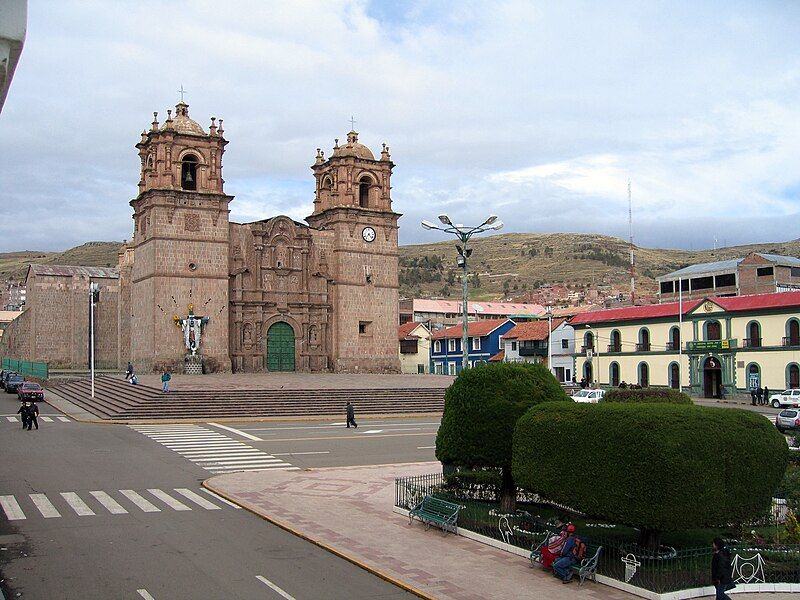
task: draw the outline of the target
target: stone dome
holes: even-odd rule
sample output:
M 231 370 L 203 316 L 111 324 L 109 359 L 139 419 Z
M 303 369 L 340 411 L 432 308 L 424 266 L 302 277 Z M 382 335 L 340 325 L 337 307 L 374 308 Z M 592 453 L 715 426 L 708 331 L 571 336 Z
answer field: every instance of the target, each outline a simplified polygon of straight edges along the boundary
M 207 135 L 201 126 L 195 121 L 190 118 L 188 114 L 188 105 L 183 102 L 179 102 L 176 106 L 176 112 L 175 117 L 167 121 L 161 128 L 162 131 L 169 127 L 177 132 L 199 135 Z
M 347 144 L 345 145 L 336 147 L 333 152 L 333 156 L 338 157 L 355 157 L 368 160 L 375 160 L 373 153 L 368 147 L 358 142 L 358 133 L 352 130 L 348 133 Z

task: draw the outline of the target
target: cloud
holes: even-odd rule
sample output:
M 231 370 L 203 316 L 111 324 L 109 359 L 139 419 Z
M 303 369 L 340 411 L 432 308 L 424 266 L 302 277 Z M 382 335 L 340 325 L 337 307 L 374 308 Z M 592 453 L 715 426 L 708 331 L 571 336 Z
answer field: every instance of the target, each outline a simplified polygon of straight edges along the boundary
M 225 118 L 227 146 L 224 172 L 234 220 L 251 221 L 284 213 L 298 220 L 311 212 L 313 196 L 312 164 L 317 146 L 330 153 L 334 138 L 344 138 L 353 114 L 363 142 L 375 150 L 388 141 L 396 166 L 393 179 L 394 210 L 401 212 L 401 243 L 442 239 L 417 224 L 445 210 L 462 222 L 479 222 L 492 211 L 506 222 L 506 231 L 590 231 L 627 237 L 627 180 L 632 180 L 635 238 L 642 245 L 712 246 L 714 232 L 731 243 L 800 238 L 800 172 L 796 169 L 800 148 L 800 7 L 790 4 L 711 3 L 696 5 L 657 3 L 402 2 L 339 0 L 334 2 L 235 0 L 222 9 L 212 0 L 137 3 L 113 12 L 98 2 L 67 1 L 30 5 L 27 42 L 0 120 L 0 208 L 0 249 L 61 249 L 92 239 L 124 239 L 131 235 L 129 200 L 136 195 L 139 163 L 134 145 L 157 109 L 162 119 L 184 84 L 192 117 L 207 128 L 210 116 Z

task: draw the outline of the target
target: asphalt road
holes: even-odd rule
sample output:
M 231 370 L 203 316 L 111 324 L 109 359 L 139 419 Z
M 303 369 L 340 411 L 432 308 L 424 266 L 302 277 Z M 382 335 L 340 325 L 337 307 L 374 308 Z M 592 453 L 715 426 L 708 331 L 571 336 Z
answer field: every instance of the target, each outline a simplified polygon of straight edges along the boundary
M 58 599 L 183 599 L 214 598 L 257 599 L 394 599 L 414 597 L 395 586 L 204 491 L 199 483 L 215 473 L 267 466 L 290 468 L 430 460 L 437 420 L 363 422 L 357 430 L 325 422 L 242 424 L 242 433 L 265 440 L 257 441 L 225 428 L 207 424 L 137 429 L 126 426 L 81 424 L 62 417 L 43 404 L 39 431 L 23 431 L 13 412 L 17 403 L 0 395 L 0 433 L 3 467 L 0 476 L 0 587 L 7 598 Z

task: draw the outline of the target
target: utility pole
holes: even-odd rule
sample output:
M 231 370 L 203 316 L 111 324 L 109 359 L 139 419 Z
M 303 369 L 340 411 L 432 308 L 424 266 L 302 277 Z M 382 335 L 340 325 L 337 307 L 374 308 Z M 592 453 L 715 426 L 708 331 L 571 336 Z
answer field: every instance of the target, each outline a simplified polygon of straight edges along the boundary
M 635 305 L 635 273 L 634 250 L 632 226 L 632 210 L 631 187 L 631 182 L 629 178 L 628 183 L 629 225 L 629 235 L 630 257 L 630 274 L 631 296 L 631 304 Z
M 90 306 L 89 317 L 90 349 L 89 353 L 90 363 L 91 397 L 95 398 L 95 348 L 94 333 L 95 329 L 94 324 L 94 304 L 99 301 L 99 284 L 91 282 L 89 288 L 89 302 Z

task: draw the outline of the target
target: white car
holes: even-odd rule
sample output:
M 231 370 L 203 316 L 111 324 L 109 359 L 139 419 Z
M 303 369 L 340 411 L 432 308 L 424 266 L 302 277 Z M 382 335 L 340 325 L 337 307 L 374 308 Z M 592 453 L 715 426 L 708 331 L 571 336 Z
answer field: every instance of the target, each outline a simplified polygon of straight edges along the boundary
M 796 408 L 800 407 L 800 389 L 787 389 L 780 393 L 771 395 L 769 401 L 774 408 Z
M 575 402 L 584 403 L 596 403 L 604 397 L 606 391 L 602 389 L 582 389 L 571 397 Z

